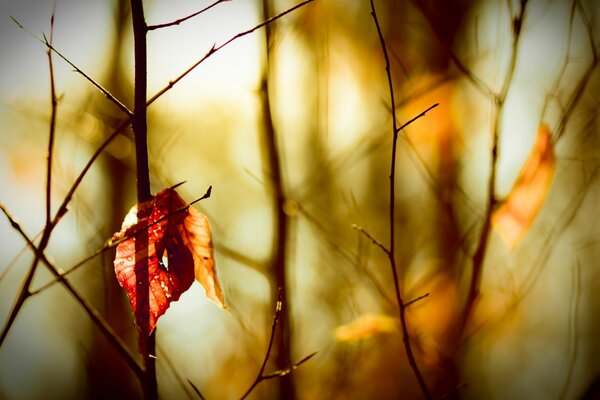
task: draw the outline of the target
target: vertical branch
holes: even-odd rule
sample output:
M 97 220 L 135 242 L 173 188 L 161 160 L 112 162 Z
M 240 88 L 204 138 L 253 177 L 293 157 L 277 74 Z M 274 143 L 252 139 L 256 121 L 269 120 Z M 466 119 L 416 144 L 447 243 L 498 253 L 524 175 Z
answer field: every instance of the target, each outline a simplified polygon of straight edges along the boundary
M 49 139 L 47 161 L 46 186 L 46 197 L 45 201 L 46 211 L 46 218 L 45 225 L 39 245 L 39 252 L 36 252 L 33 262 L 29 268 L 15 299 L 13 306 L 6 322 L 0 334 L 0 347 L 1 347 L 9 332 L 19 312 L 30 295 L 30 287 L 38 265 L 40 260 L 40 256 L 48 245 L 51 234 L 55 225 L 51 218 L 51 182 L 53 151 L 56 122 L 57 108 L 57 101 L 55 88 L 54 72 L 50 48 L 47 53 L 49 64 L 51 107 L 51 113 L 49 133 Z M 50 45 L 52 42 L 54 23 L 54 10 L 51 17 Z
M 501 117 L 506 97 L 511 85 L 516 65 L 517 56 L 522 27 L 526 10 L 527 0 L 521 0 L 519 14 L 512 19 L 513 31 L 513 39 L 511 57 L 506 75 L 500 92 L 494 97 L 495 106 L 490 161 L 490 174 L 487 187 L 487 201 L 481 233 L 474 253 L 472 259 L 472 272 L 471 279 L 464 310 L 462 314 L 458 338 L 460 340 L 464 332 L 465 327 L 472 313 L 477 300 L 479 296 L 481 280 L 485 258 L 487 252 L 491 230 L 491 223 L 492 215 L 497 204 L 496 191 L 495 192 L 496 183 L 498 156 L 498 146 L 501 124 Z
M 57 109 L 57 98 L 56 94 L 52 56 L 52 52 L 49 47 L 47 50 L 47 54 L 49 66 L 50 81 L 51 113 L 48 148 L 47 163 L 46 188 L 46 228 L 47 230 L 52 221 L 51 216 L 51 188 L 52 166 L 54 141 L 55 133 Z M 50 39 L 49 40 L 50 46 L 53 41 L 54 15 L 55 16 L 54 10 L 51 17 Z
M 390 94 L 392 121 L 392 131 L 393 137 L 391 161 L 389 180 L 390 180 L 389 205 L 390 239 L 390 246 L 387 252 L 393 276 L 396 297 L 402 329 L 403 340 L 406 354 L 410 365 L 417 380 L 420 388 L 423 394 L 426 399 L 431 399 L 432 397 L 422 374 L 416 362 L 410 341 L 406 318 L 405 310 L 406 306 L 402 299 L 399 283 L 395 255 L 395 181 L 396 159 L 396 150 L 399 132 L 395 112 L 395 102 L 393 85 L 390 62 L 384 38 L 378 20 L 373 0 L 370 0 L 371 12 L 376 27 L 385 61 L 385 66 Z
M 277 369 L 282 369 L 291 364 L 291 333 L 288 290 L 286 271 L 286 257 L 289 238 L 289 223 L 288 216 L 284 213 L 285 194 L 280 155 L 277 142 L 277 136 L 271 113 L 271 100 L 269 94 L 269 77 L 272 67 L 271 49 L 273 32 L 271 25 L 265 25 L 265 33 L 266 50 L 264 70 L 261 82 L 260 92 L 263 117 L 263 143 L 265 147 L 265 155 L 269 169 L 272 187 L 272 199 L 274 210 L 273 252 L 271 268 L 273 288 L 281 288 L 280 301 L 289 306 L 281 311 L 280 320 L 281 328 L 276 332 L 275 341 L 275 357 Z M 295 387 L 292 374 L 287 374 L 279 382 L 279 398 L 295 399 Z M 262 0 L 264 19 L 268 20 L 270 16 L 269 0 Z
M 146 102 L 147 92 L 147 46 L 146 42 L 147 28 L 145 20 L 142 0 L 131 0 L 131 7 L 134 38 L 135 74 L 134 83 L 134 114 L 132 125 L 135 139 L 136 159 L 137 193 L 138 204 L 151 199 L 147 142 Z M 145 377 L 142 383 L 145 399 L 158 399 L 156 376 L 155 349 L 155 331 L 148 338 L 145 332 L 151 331 L 147 327 L 141 327 L 139 344 L 143 355 L 145 368 Z M 141 273 L 136 275 L 136 284 L 140 287 L 148 287 L 149 283 L 148 268 L 148 230 L 143 230 L 140 235 L 136 237 L 135 246 L 137 262 L 141 262 L 144 267 Z M 142 313 L 150 314 L 149 299 L 151 292 L 147 291 L 146 298 L 141 298 L 143 291 L 139 289 L 136 293 L 136 304 L 141 305 Z M 150 318 L 144 319 L 144 323 L 149 324 Z

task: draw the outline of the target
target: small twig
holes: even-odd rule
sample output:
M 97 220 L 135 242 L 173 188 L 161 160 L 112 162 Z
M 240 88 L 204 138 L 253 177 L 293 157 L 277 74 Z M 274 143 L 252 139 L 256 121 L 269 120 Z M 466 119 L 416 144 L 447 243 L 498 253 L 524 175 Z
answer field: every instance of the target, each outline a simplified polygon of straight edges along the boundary
M 296 369 L 302 364 L 315 356 L 317 352 L 312 353 L 299 361 L 289 366 L 289 367 L 266 374 L 264 372 L 272 350 L 274 342 L 276 330 L 278 325 L 279 319 L 283 305 L 282 300 L 282 290 L 280 287 L 278 291 L 276 304 L 272 322 L 269 343 L 263 361 L 255 379 L 245 393 L 241 396 L 240 400 L 245 399 L 255 388 L 258 384 L 265 380 L 284 376 Z
M 181 24 L 181 23 L 190 19 L 209 10 L 219 4 L 225 2 L 232 0 L 218 0 L 208 6 L 192 14 L 187 16 L 168 23 L 149 25 L 147 26 L 147 30 L 150 31 L 157 29 L 168 27 Z
M 317 354 L 319 352 L 313 352 L 297 362 L 284 369 L 276 371 L 273 372 L 262 376 L 262 380 L 266 380 L 284 376 L 292 372 L 296 369 L 302 364 L 309 360 Z
M 381 249 L 385 254 L 389 255 L 390 251 L 378 240 L 374 238 L 371 234 L 362 227 L 356 224 L 352 224 L 351 227 L 355 230 L 362 234 L 367 238 L 375 245 Z
M 432 397 L 422 374 L 418 366 L 411 346 L 407 323 L 404 303 L 401 295 L 394 250 L 395 246 L 395 183 L 396 151 L 399 131 L 411 123 L 419 117 L 415 118 L 398 128 L 395 110 L 394 88 L 392 79 L 390 63 L 386 45 L 377 16 L 373 0 L 370 0 L 371 12 L 376 28 L 385 62 L 385 66 L 390 96 L 390 103 L 392 118 L 392 133 L 393 137 L 391 161 L 389 180 L 390 184 L 389 199 L 390 246 L 387 252 L 393 276 L 396 298 L 402 329 L 402 335 L 406 354 L 411 368 L 417 380 L 422 393 L 426 399 L 431 399 Z
M 410 125 L 417 120 L 425 116 L 427 112 L 439 106 L 439 103 L 435 103 L 422 112 L 405 123 L 398 128 L 397 128 L 395 132 L 398 133 Z
M 48 41 L 45 37 L 41 38 L 36 35 L 26 28 L 17 20 L 13 17 L 10 18 L 22 29 L 31 36 L 39 41 L 45 45 L 48 49 L 52 51 L 56 54 L 72 67 L 75 71 L 81 75 L 87 80 L 95 87 L 101 92 L 103 93 L 105 97 L 111 101 L 120 109 L 131 118 L 133 114 L 128 108 L 106 89 L 83 71 L 72 62 L 55 48 L 52 43 Z
M 404 304 L 404 307 L 407 307 L 417 302 L 426 298 L 430 295 L 430 293 L 426 293 L 413 299 L 409 301 Z

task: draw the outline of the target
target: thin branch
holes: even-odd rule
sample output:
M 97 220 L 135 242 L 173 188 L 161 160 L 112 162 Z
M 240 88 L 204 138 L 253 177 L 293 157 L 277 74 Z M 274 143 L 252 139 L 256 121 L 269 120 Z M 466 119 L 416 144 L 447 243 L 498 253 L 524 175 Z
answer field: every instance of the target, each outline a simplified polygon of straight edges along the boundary
M 430 293 L 426 293 L 413 299 L 405 303 L 404 306 L 407 307 L 417 302 L 426 298 L 430 295 Z
M 575 87 L 575 88 L 560 119 L 553 142 L 556 144 L 563 134 L 566 128 L 567 123 L 580 99 L 581 99 L 589 81 L 598 64 L 599 59 L 593 35 L 593 28 L 580 2 L 576 0 L 576 4 L 588 34 L 588 38 L 592 55 L 592 59 L 588 67 Z
M 192 387 L 194 391 L 201 400 L 205 400 L 205 398 L 193 382 L 189 379 L 187 379 L 188 382 Z
M 68 210 L 68 206 L 75 192 L 83 180 L 83 179 L 96 160 L 107 146 L 124 130 L 128 127 L 131 122 L 131 119 L 126 119 L 119 124 L 115 129 L 103 142 L 96 150 L 73 183 L 58 210 L 52 222 L 53 228 L 60 220 Z
M 271 331 L 268 346 L 263 361 L 255 379 L 245 393 L 241 396 L 240 400 L 245 399 L 255 388 L 258 384 L 265 380 L 284 376 L 296 369 L 302 364 L 315 356 L 317 352 L 312 353 L 299 361 L 283 369 L 272 372 L 273 373 L 264 374 L 265 369 L 273 347 L 275 336 L 283 304 L 282 301 L 282 288 L 279 288 L 278 291 L 276 304 L 271 327 Z
M 390 252 L 380 241 L 376 239 L 367 231 L 362 227 L 356 224 L 352 224 L 351 227 L 355 230 L 362 234 L 367 238 L 375 245 L 381 249 L 385 254 L 389 256 Z
M 57 108 L 58 103 L 56 94 L 54 72 L 51 50 L 47 50 L 48 63 L 49 67 L 50 89 L 51 110 L 51 114 L 49 132 L 48 151 L 47 158 L 46 191 L 46 216 L 45 229 L 48 229 L 51 223 L 51 204 L 52 170 L 53 152 L 56 126 Z M 53 8 L 50 25 L 50 38 L 49 43 L 52 43 L 54 28 L 55 11 Z
M 577 257 L 575 268 L 573 268 L 572 277 L 572 295 L 569 313 L 568 316 L 568 340 L 569 344 L 568 357 L 568 371 L 558 399 L 563 400 L 566 396 L 570 388 L 579 350 L 578 317 L 579 303 L 581 291 L 581 267 L 579 259 Z
M 135 360 L 134 356 L 130 353 L 126 346 L 110 326 L 93 306 L 85 300 L 81 294 L 74 288 L 66 278 L 60 276 L 59 270 L 47 259 L 42 250 L 33 243 L 24 231 L 20 225 L 2 204 L 0 204 L 0 210 L 5 214 L 11 225 L 22 237 L 26 241 L 28 246 L 35 252 L 36 258 L 42 261 L 53 275 L 60 280 L 63 285 L 73 296 L 78 303 L 82 306 L 93 321 L 99 328 L 136 374 L 139 377 L 143 375 L 143 370 Z M 27 291 L 23 303 L 30 295 Z
M 417 380 L 422 393 L 426 399 L 431 399 L 432 397 L 414 356 L 410 340 L 405 311 L 405 306 L 401 295 L 394 250 L 395 250 L 395 183 L 396 151 L 399 131 L 417 118 L 410 121 L 399 129 L 397 125 L 395 110 L 395 102 L 393 84 L 390 63 L 386 45 L 377 16 L 373 0 L 370 0 L 371 12 L 377 31 L 385 62 L 385 66 L 390 96 L 390 103 L 392 118 L 392 131 L 393 139 L 390 171 L 389 180 L 390 181 L 389 204 L 390 244 L 388 255 L 393 276 L 396 297 L 402 329 L 402 333 L 405 351 L 411 368 Z
M 268 19 L 248 30 L 238 33 L 222 44 L 218 46 L 214 45 L 212 47 L 204 56 L 173 80 L 168 83 L 164 88 L 160 90 L 148 100 L 147 105 L 151 104 L 155 101 L 187 75 L 191 72 L 203 62 L 215 53 L 234 41 L 251 33 L 277 20 L 314 0 L 305 0 L 304 2 L 300 3 L 273 17 Z
M 48 49 L 52 51 L 56 54 L 72 67 L 75 71 L 81 75 L 87 80 L 95 87 L 101 92 L 103 93 L 105 97 L 115 104 L 118 108 L 130 117 L 134 114 L 129 109 L 106 89 L 83 71 L 72 62 L 55 48 L 52 43 L 48 41 L 45 37 L 41 38 L 36 35 L 26 28 L 17 20 L 13 17 L 10 18 L 22 29 L 31 36 L 39 41 L 45 45 Z
M 301 365 L 315 356 L 318 352 L 313 352 L 302 359 L 286 368 L 281 370 L 275 371 L 266 375 L 263 375 L 262 380 L 266 380 L 284 376 L 292 372 L 296 369 Z
M 398 133 L 410 125 L 417 120 L 425 116 L 427 112 L 439 106 L 439 103 L 435 103 L 422 112 L 405 123 L 395 130 L 396 134 Z
M 206 7 L 192 14 L 187 16 L 168 23 L 149 25 L 147 26 L 147 30 L 150 31 L 157 29 L 178 25 L 192 18 L 209 10 L 219 4 L 225 2 L 232 0 L 218 0 Z
M 497 97 L 496 93 L 481 79 L 466 66 L 457 55 L 453 49 L 451 43 L 448 42 L 448 35 L 445 34 L 440 27 L 443 26 L 437 20 L 427 13 L 425 7 L 423 7 L 423 3 L 413 0 L 413 4 L 422 11 L 425 18 L 428 22 L 438 39 L 441 43 L 456 67 L 481 93 L 491 98 Z

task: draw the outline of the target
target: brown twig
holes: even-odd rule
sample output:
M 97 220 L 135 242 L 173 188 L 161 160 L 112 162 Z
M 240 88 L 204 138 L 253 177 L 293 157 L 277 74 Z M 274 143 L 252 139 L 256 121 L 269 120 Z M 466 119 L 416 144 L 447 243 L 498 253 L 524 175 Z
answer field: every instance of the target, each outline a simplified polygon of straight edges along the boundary
M 385 66 L 390 96 L 390 105 L 392 117 L 392 133 L 393 137 L 391 161 L 389 180 L 390 181 L 389 204 L 390 240 L 390 246 L 387 252 L 393 276 L 396 297 L 402 329 L 402 333 L 405 351 L 411 368 L 417 380 L 422 393 L 426 399 L 431 399 L 432 397 L 424 378 L 417 364 L 412 348 L 406 320 L 405 305 L 402 299 L 400 289 L 395 256 L 395 181 L 396 153 L 399 130 L 397 123 L 395 109 L 394 89 L 389 58 L 386 45 L 377 16 L 373 0 L 370 0 L 371 12 L 376 28 L 385 61 Z M 414 118 L 400 128 L 404 128 L 418 118 Z M 420 117 L 424 115 L 426 111 L 420 114 Z
M 405 303 L 404 306 L 407 307 L 417 302 L 426 298 L 430 295 L 430 293 L 426 293 L 413 299 Z
M 51 223 L 51 199 L 52 177 L 52 171 L 53 153 L 55 134 L 56 129 L 57 107 L 58 102 L 57 100 L 55 84 L 54 71 L 52 59 L 52 52 L 47 50 L 48 63 L 49 67 L 50 90 L 51 108 L 51 114 L 49 132 L 46 178 L 46 216 L 45 229 L 48 229 Z M 54 29 L 55 10 L 53 8 L 50 25 L 50 39 L 48 43 L 52 44 Z
M 272 350 L 274 343 L 275 336 L 279 320 L 283 305 L 282 298 L 282 289 L 279 287 L 273 320 L 271 327 L 271 331 L 268 346 L 263 361 L 255 379 L 240 399 L 243 400 L 253 391 L 258 384 L 265 380 L 281 377 L 287 375 L 297 368 L 302 364 L 315 356 L 317 352 L 312 353 L 295 363 L 285 368 L 266 374 L 264 372 Z
M 83 71 L 54 47 L 52 43 L 45 38 L 41 38 L 36 35 L 26 28 L 17 20 L 13 16 L 11 18 L 17 25 L 31 36 L 36 39 L 42 43 L 47 47 L 49 52 L 51 51 L 56 54 L 72 67 L 75 71 L 81 75 L 87 80 L 95 87 L 101 92 L 103 93 L 105 97 L 111 101 L 120 109 L 131 118 L 133 114 L 128 108 L 106 89 Z
M 362 227 L 356 224 L 352 224 L 351 227 L 355 230 L 362 234 L 367 238 L 375 245 L 381 249 L 387 255 L 389 255 L 389 251 L 385 246 L 385 245 L 378 240 L 374 238 L 371 234 Z
M 218 0 L 206 7 L 192 14 L 187 16 L 168 23 L 149 25 L 147 26 L 147 30 L 150 31 L 162 28 L 170 27 L 171 26 L 178 25 L 192 18 L 209 10 L 219 4 L 225 2 L 232 0 Z

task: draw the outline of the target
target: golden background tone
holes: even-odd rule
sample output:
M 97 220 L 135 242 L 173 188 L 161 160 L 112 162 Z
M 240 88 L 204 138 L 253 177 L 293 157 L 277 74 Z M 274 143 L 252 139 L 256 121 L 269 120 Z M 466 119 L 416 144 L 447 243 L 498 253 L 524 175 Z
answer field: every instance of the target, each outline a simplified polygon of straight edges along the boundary
M 247 397 L 255 399 L 455 399 L 591 399 L 600 397 L 600 181 L 599 71 L 600 3 L 592 0 L 423 1 L 374 0 L 380 38 L 369 0 L 315 0 L 219 49 L 148 107 L 148 149 L 152 194 L 184 181 L 176 190 L 187 203 L 199 198 L 212 186 L 211 196 L 193 205 L 210 219 L 216 267 L 229 314 L 205 298 L 203 286 L 195 282 L 161 317 L 156 328 L 156 375 L 159 399 L 193 398 L 234 399 L 242 397 L 257 376 L 269 348 L 264 375 L 291 366 L 298 366 L 285 376 L 262 380 Z M 48 57 L 44 37 L 68 60 L 132 110 L 134 94 L 133 34 L 130 1 L 31 0 L 0 3 L 0 180 L 0 306 L 0 399 L 143 398 L 143 391 L 135 372 L 74 296 L 60 284 L 40 261 L 14 322 L 8 322 L 36 255 L 10 221 L 15 222 L 38 245 L 46 225 L 48 142 L 53 111 Z M 136 361 L 141 357 L 134 315 L 114 272 L 115 250 L 106 245 L 136 201 L 136 158 L 133 132 L 128 127 L 108 145 L 85 175 L 43 251 L 51 264 L 65 271 L 103 248 L 65 278 L 114 331 Z M 57 103 L 51 176 L 50 213 L 53 217 L 88 160 L 128 115 L 55 52 L 51 59 Z M 302 2 L 289 0 L 224 0 L 182 23 L 148 31 L 148 99 L 165 87 L 213 48 Z M 148 26 L 175 21 L 213 4 L 206 0 L 146 0 L 143 7 Z M 283 300 L 273 344 L 269 345 L 279 286 Z M 386 46 L 391 85 L 388 80 L 381 38 Z M 393 130 L 429 110 L 396 134 Z

